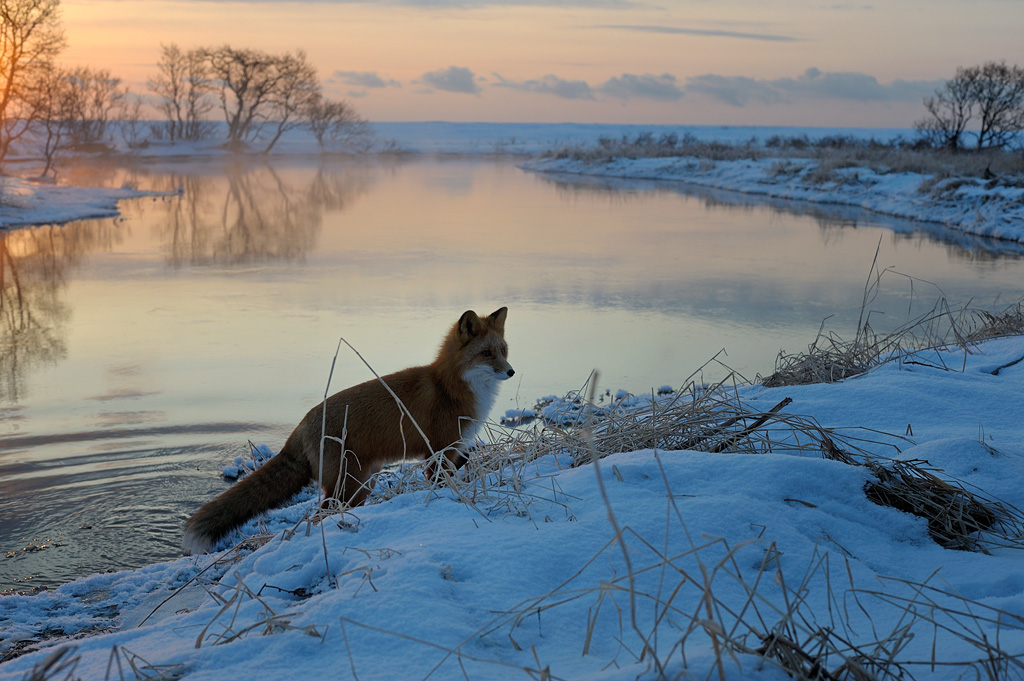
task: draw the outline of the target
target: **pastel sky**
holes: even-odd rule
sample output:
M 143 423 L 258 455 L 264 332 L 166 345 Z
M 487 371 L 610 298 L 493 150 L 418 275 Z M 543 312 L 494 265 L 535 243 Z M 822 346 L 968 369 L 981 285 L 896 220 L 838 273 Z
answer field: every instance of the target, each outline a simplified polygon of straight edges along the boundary
M 380 121 L 452 121 L 909 127 L 923 112 L 921 100 L 959 67 L 996 59 L 1024 65 L 1024 0 L 875 0 L 866 3 L 835 0 L 438 0 L 62 0 L 63 21 L 69 44 L 62 61 L 108 69 L 141 95 L 154 72 L 160 44 L 176 43 L 183 48 L 228 44 L 280 53 L 302 48 L 317 67 L 328 95 L 349 100 L 365 118 Z

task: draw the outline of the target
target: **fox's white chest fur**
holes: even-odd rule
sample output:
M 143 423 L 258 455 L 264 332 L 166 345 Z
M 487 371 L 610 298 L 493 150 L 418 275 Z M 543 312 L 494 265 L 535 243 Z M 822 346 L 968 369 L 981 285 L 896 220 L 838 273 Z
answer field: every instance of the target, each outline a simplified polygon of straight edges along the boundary
M 468 370 L 463 374 L 463 378 L 474 397 L 474 412 L 469 420 L 463 421 L 461 425 L 462 444 L 467 449 L 474 445 L 476 436 L 494 405 L 503 379 L 508 377 L 486 365 L 478 365 Z

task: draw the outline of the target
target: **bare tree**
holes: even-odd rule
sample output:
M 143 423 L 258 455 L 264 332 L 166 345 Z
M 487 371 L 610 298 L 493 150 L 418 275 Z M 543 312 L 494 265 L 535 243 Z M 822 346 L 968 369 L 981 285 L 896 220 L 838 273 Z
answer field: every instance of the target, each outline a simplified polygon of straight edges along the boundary
M 158 75 L 146 81 L 148 89 L 161 99 L 156 107 L 164 114 L 167 120 L 167 130 L 169 139 L 173 143 L 181 136 L 180 131 L 184 117 L 184 66 L 183 53 L 177 45 L 173 43 L 169 45 L 161 44 L 161 58 L 157 63 Z
M 142 117 L 142 99 L 137 95 L 128 92 L 121 102 L 118 114 L 120 126 L 119 130 L 122 138 L 130 149 L 139 149 L 148 146 L 148 140 L 144 139 L 141 127 Z
M 44 160 L 44 167 L 39 175 L 46 176 L 54 168 L 58 155 L 69 147 L 71 134 L 71 124 L 73 119 L 70 72 L 53 64 L 50 64 L 38 71 L 28 96 L 31 100 L 34 109 L 38 113 L 36 135 Z
M 260 123 L 265 120 L 280 79 L 280 70 L 276 68 L 277 58 L 264 52 L 251 49 L 238 49 L 226 46 L 205 51 L 211 70 L 211 74 L 217 84 L 217 93 L 228 127 L 228 143 L 238 145 L 252 138 L 258 131 Z
M 211 95 L 214 89 L 210 77 L 210 69 L 205 54 L 202 50 L 194 49 L 185 53 L 185 94 L 184 98 L 185 124 L 181 132 L 184 139 L 192 141 L 203 139 L 211 134 L 212 128 L 206 116 L 216 107 Z
M 209 65 L 203 50 L 183 51 L 174 43 L 161 46 L 161 58 L 157 65 L 159 74 L 147 83 L 149 89 L 160 98 L 159 108 L 168 120 L 166 128 L 171 142 L 178 140 L 199 140 L 209 130 L 204 117 L 215 107 L 210 98 L 213 88 L 209 80 Z
M 316 70 L 307 60 L 305 53 L 300 50 L 293 54 L 284 54 L 274 58 L 273 69 L 276 73 L 276 85 L 272 88 L 268 101 L 270 105 L 268 116 L 276 126 L 270 140 L 263 153 L 270 152 L 284 132 L 298 127 L 304 123 L 303 117 L 309 110 L 313 102 L 320 98 L 320 88 Z
M 305 116 L 307 125 L 317 141 L 320 148 L 325 149 L 332 144 L 349 147 L 361 145 L 371 137 L 368 122 L 358 115 L 352 106 L 343 101 L 329 100 L 320 95 L 310 101 Z
M 915 123 L 915 127 L 925 139 L 935 146 L 943 147 L 955 150 L 962 148 L 964 134 L 971 119 L 973 103 L 972 95 L 974 74 L 969 70 L 961 67 L 954 78 L 945 82 L 936 92 L 934 96 L 925 98 L 924 105 L 928 113 L 926 118 Z
M 59 0 L 0 0 L 0 165 L 7 156 L 12 143 L 23 136 L 31 126 L 36 114 L 35 110 L 26 97 L 34 74 L 51 62 L 65 45 L 63 31 L 60 25 Z
M 1009 66 L 1004 62 L 989 62 L 979 67 L 971 67 L 971 97 L 975 107 L 979 124 L 977 136 L 977 149 L 1004 148 L 1024 129 L 1024 69 L 1017 66 Z
M 924 138 L 936 146 L 941 146 L 956 150 L 965 147 L 965 137 L 970 128 L 976 128 L 976 149 L 1004 148 L 1016 139 L 1024 128 L 1024 69 L 1015 65 L 1010 67 L 1004 62 L 988 62 L 980 66 L 959 67 L 954 77 L 937 90 L 935 95 L 923 101 L 929 116 L 914 124 Z
M 302 50 L 280 54 L 270 54 L 256 49 L 241 49 L 226 45 L 216 48 L 205 48 L 193 51 L 203 63 L 204 71 L 197 68 L 192 73 L 201 74 L 203 83 L 209 83 L 218 100 L 228 127 L 227 144 L 237 148 L 267 133 L 263 153 L 270 153 L 286 132 L 304 126 L 311 130 L 323 148 L 327 142 L 368 137 L 368 127 L 348 104 L 328 101 L 323 98 L 316 70 Z M 170 121 L 180 120 L 185 89 L 180 85 L 187 55 L 174 45 L 163 46 L 160 77 L 150 81 L 150 88 L 164 99 L 162 108 Z M 181 136 L 180 127 L 174 134 Z
M 69 89 L 67 93 L 71 115 L 70 124 L 71 141 L 74 146 L 81 146 L 101 143 L 107 136 L 107 129 L 115 111 L 121 108 L 127 93 L 126 89 L 122 88 L 120 79 L 111 76 L 109 70 L 93 70 L 87 67 L 78 67 L 67 74 Z

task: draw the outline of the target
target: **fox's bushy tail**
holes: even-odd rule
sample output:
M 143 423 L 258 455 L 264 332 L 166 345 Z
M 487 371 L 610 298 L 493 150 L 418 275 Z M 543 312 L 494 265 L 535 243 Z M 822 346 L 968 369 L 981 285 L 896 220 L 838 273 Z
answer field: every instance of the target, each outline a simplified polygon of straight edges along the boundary
M 182 550 L 185 555 L 205 553 L 211 550 L 221 538 L 256 515 L 282 504 L 304 487 L 312 478 L 312 469 L 300 449 L 291 447 L 290 439 L 279 453 L 258 469 L 244 478 L 213 500 L 201 506 L 186 523 L 182 543 Z

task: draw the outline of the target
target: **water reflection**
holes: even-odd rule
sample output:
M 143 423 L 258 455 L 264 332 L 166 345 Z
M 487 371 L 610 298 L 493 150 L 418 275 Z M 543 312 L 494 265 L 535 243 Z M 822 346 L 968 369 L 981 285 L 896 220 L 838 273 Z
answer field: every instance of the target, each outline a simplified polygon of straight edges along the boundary
M 138 207 L 126 202 L 123 208 L 127 213 L 149 212 L 147 221 L 167 263 L 174 269 L 202 266 L 236 267 L 258 263 L 302 261 L 315 248 L 326 213 L 343 211 L 371 188 L 374 179 L 366 170 L 349 168 L 298 173 L 279 170 L 270 164 L 233 163 L 223 167 L 224 174 L 154 173 L 144 168 L 123 168 L 105 165 L 77 168 L 70 180 L 84 184 L 141 186 L 179 196 Z M 26 393 L 26 373 L 43 366 L 54 366 L 67 356 L 66 324 L 73 314 L 63 295 L 69 272 L 91 254 L 109 252 L 128 237 L 119 220 L 94 220 L 61 225 L 51 225 L 0 232 L 0 403 L 17 403 Z
M 562 198 L 571 202 L 588 195 L 604 197 L 611 205 L 643 200 L 652 193 L 670 193 L 696 198 L 709 210 L 741 211 L 751 213 L 762 211 L 767 208 L 780 215 L 812 218 L 822 230 L 825 238 L 841 238 L 841 231 L 863 227 L 877 227 L 880 221 L 900 239 L 911 241 L 925 240 L 944 246 L 950 257 L 973 262 L 993 262 L 1013 256 L 1024 256 L 1024 243 L 970 234 L 934 223 L 921 222 L 874 214 L 854 206 L 797 201 L 675 182 L 592 177 L 549 173 L 537 175 L 541 180 L 551 184 Z
M 250 164 L 236 163 L 226 167 L 224 176 L 173 174 L 158 178 L 151 183 L 154 189 L 180 192 L 180 200 L 162 203 L 161 207 L 165 214 L 157 229 L 167 261 L 174 267 L 218 265 L 227 267 L 274 261 L 302 261 L 316 245 L 326 212 L 343 210 L 367 190 L 370 180 L 364 172 L 316 170 L 311 176 L 287 174 L 268 164 L 254 167 Z
M 9 231 L 0 230 L 0 404 L 17 402 L 25 393 L 25 373 L 37 366 L 54 365 L 67 356 L 66 325 L 72 314 L 63 296 L 69 270 L 77 266 L 87 254 L 110 247 L 118 238 L 109 221 L 98 221 L 82 225 L 74 229 L 66 229 L 53 225 Z

